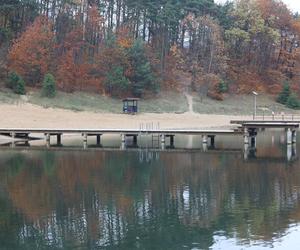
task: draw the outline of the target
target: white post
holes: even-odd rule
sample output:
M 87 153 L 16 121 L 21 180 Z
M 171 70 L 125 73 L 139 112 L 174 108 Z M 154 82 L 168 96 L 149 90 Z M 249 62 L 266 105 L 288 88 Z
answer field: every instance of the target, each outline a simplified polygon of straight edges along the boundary
M 83 136 L 83 141 L 86 142 L 87 142 L 87 133 L 84 133 Z
M 202 135 L 202 142 L 203 144 L 207 144 L 208 140 L 208 139 L 207 135 Z
M 252 94 L 254 95 L 254 109 L 253 116 L 253 120 L 255 120 L 257 112 L 256 111 L 257 109 L 256 98 L 258 94 L 257 92 L 253 91 L 252 90 Z
M 256 95 L 254 95 L 254 116 L 256 119 Z
M 125 134 L 121 134 L 121 139 L 122 143 L 125 143 L 126 139 L 126 135 Z
M 166 148 L 165 143 L 165 134 L 161 134 L 161 149 L 164 150 L 165 150 L 165 146 Z
M 165 143 L 165 134 L 162 134 L 161 137 L 161 143 Z

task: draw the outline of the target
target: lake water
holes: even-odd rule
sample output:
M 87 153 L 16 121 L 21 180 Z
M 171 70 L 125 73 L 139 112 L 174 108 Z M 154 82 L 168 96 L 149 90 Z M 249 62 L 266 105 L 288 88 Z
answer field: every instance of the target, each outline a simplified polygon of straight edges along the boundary
M 292 149 L 292 156 L 287 155 L 287 148 L 280 133 L 272 132 L 258 137 L 257 150 L 253 150 L 245 157 L 241 138 L 229 137 L 216 139 L 216 148 L 203 152 L 199 138 L 176 138 L 175 145 L 177 149 L 163 151 L 147 149 L 113 150 L 91 148 L 84 150 L 78 147 L 48 148 L 40 146 L 8 148 L 0 147 L 0 249 L 270 249 L 300 249 L 300 163 L 296 153 L 296 147 Z M 195 148 L 185 150 L 179 148 Z

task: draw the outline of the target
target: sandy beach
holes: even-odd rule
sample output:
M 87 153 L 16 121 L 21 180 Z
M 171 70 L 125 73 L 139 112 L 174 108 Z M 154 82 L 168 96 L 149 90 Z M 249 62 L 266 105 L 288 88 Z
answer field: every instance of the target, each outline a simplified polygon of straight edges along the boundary
M 160 128 L 199 128 L 222 127 L 226 127 L 230 126 L 230 120 L 240 118 L 245 118 L 247 117 L 225 115 L 203 114 L 190 113 L 190 112 L 182 114 L 174 114 L 170 113 L 158 114 L 147 113 L 135 115 L 86 112 L 77 112 L 69 110 L 49 108 L 45 108 L 27 103 L 17 105 L 7 104 L 0 104 L 0 110 L 3 115 L 3 119 L 1 120 L 0 127 L 5 128 L 139 128 L 141 124 L 152 123 L 156 125 L 159 123 Z

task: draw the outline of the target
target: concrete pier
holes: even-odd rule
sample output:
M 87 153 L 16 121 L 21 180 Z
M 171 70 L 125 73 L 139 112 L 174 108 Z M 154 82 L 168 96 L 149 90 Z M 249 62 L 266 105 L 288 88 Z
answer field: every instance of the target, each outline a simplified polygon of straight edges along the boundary
M 161 143 L 165 143 L 165 134 L 161 134 Z
M 13 139 L 16 137 L 16 133 L 14 132 L 13 132 L 10 134 Z
M 50 143 L 51 137 L 49 133 L 48 132 L 45 136 L 46 138 L 46 142 L 49 143 Z
M 86 142 L 88 141 L 88 138 L 87 133 L 83 133 L 83 141 Z
M 208 142 L 208 136 L 206 135 L 202 135 L 202 142 L 203 144 L 207 144 Z
M 249 133 L 247 128 L 244 128 L 244 144 L 249 144 Z
M 122 133 L 121 136 L 121 142 L 124 143 L 126 142 L 126 135 Z

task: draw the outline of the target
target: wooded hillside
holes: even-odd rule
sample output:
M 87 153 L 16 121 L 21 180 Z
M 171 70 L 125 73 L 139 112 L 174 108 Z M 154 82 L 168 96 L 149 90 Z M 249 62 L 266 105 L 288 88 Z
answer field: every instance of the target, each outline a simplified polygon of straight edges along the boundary
M 191 88 L 200 93 L 220 99 L 223 92 L 247 93 L 254 89 L 278 94 L 284 81 L 290 82 L 291 88 L 300 93 L 300 55 L 299 51 L 300 19 L 298 15 L 293 13 L 280 0 L 238 0 L 221 6 L 209 0 L 0 0 L 0 77 L 4 80 L 8 77 L 10 72 L 15 72 L 23 78 L 27 86 L 40 87 L 46 74 L 53 74 L 58 89 L 65 91 L 96 91 L 102 94 L 117 96 L 133 95 L 144 96 L 150 93 L 155 93 L 161 89 L 176 88 L 182 84 L 183 74 L 190 82 Z

